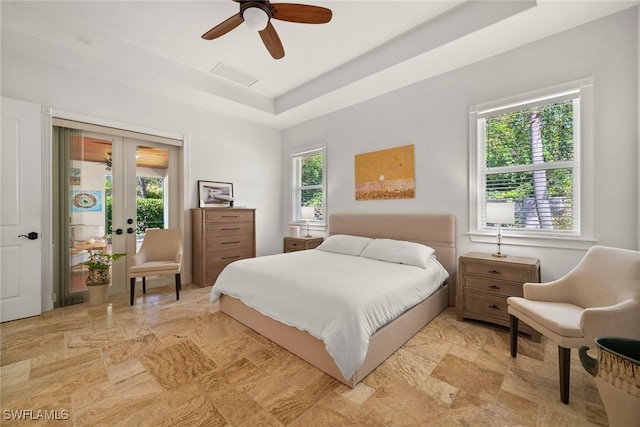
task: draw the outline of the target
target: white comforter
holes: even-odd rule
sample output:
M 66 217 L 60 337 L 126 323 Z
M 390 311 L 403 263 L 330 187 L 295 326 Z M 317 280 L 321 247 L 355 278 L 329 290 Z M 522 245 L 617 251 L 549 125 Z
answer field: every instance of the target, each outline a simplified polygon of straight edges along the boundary
M 243 303 L 280 322 L 307 332 L 324 342 L 327 350 L 345 378 L 349 379 L 362 364 L 366 355 L 370 336 L 378 329 L 424 299 L 441 286 L 449 274 L 433 257 L 427 269 L 423 268 L 316 250 L 296 252 L 241 260 L 228 265 L 219 276 L 211 292 L 211 303 L 216 302 L 222 293 L 240 299 Z

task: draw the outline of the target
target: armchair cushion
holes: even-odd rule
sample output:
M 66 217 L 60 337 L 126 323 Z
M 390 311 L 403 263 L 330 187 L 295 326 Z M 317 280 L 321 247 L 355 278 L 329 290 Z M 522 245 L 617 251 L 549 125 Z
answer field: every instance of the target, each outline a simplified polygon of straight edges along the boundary
M 530 320 L 528 324 L 535 329 L 539 325 L 546 329 L 551 331 L 560 336 L 575 338 L 582 338 L 584 335 L 580 322 L 584 308 L 569 303 L 536 301 L 518 297 L 509 297 L 508 301 L 510 313 L 513 309 L 521 313 L 525 313 Z
M 151 261 L 140 265 L 132 266 L 130 269 L 130 277 L 140 277 L 156 275 L 163 275 L 179 273 L 180 271 L 180 263 L 178 263 L 167 261 Z

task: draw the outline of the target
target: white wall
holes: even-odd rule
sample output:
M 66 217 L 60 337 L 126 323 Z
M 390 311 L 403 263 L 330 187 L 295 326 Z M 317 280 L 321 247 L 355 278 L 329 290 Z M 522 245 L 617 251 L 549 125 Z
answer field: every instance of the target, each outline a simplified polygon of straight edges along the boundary
M 113 81 L 102 80 L 83 72 L 80 64 L 70 64 L 65 69 L 44 62 L 34 61 L 25 56 L 10 55 L 3 51 L 2 60 L 2 96 L 28 101 L 58 110 L 189 136 L 188 156 L 185 166 L 187 205 L 184 212 L 185 220 L 185 254 L 190 261 L 190 237 L 189 209 L 197 206 L 196 183 L 198 179 L 233 182 L 237 205 L 256 208 L 257 254 L 262 255 L 281 252 L 282 245 L 280 201 L 281 181 L 281 135 L 280 131 L 146 93 Z M 185 265 L 186 278 L 190 281 L 190 262 Z
M 594 157 L 597 163 L 592 177 L 595 183 L 594 233 L 599 244 L 637 249 L 638 216 L 637 71 L 637 18 L 635 8 L 517 49 L 449 73 L 429 79 L 378 98 L 287 129 L 283 133 L 283 221 L 281 225 L 283 233 L 287 230 L 288 190 L 288 162 L 290 150 L 324 141 L 327 146 L 328 185 L 327 204 L 329 214 L 340 212 L 394 212 L 401 213 L 420 212 L 453 213 L 457 218 L 458 255 L 473 250 L 492 252 L 495 245 L 472 243 L 468 237 L 468 108 L 473 105 L 592 76 L 594 81 L 595 119 L 593 125 L 595 140 Z M 416 167 L 416 195 L 414 199 L 380 201 L 356 201 L 354 195 L 354 154 L 415 143 Z M 581 259 L 585 251 L 507 245 L 502 250 L 508 254 L 541 258 L 542 280 L 554 279 L 564 274 Z

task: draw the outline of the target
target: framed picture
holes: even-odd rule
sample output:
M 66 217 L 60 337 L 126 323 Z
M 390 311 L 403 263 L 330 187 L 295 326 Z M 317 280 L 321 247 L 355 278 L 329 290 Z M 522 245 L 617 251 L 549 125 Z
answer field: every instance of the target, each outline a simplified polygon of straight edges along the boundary
M 415 164 L 414 145 L 405 146 L 355 155 L 355 179 L 356 187 L 355 196 L 356 200 L 373 200 L 415 198 Z
M 70 195 L 71 201 L 71 212 L 102 212 L 103 208 L 103 195 L 102 191 L 96 190 L 72 190 Z
M 199 180 L 198 183 L 199 207 L 203 208 L 208 207 L 227 207 L 232 206 L 233 198 L 233 183 L 206 181 Z
M 75 186 L 80 186 L 81 184 L 81 168 L 71 167 L 70 170 L 70 185 Z

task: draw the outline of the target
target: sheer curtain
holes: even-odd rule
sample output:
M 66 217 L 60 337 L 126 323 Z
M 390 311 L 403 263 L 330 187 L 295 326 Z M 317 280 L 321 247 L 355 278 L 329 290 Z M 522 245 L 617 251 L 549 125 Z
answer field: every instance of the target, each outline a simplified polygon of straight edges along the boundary
M 55 293 L 54 300 L 54 307 L 60 307 L 83 302 L 84 296 L 81 292 L 74 293 L 70 292 L 70 209 L 70 171 L 71 163 L 70 156 L 73 136 L 81 135 L 80 131 L 61 127 L 53 126 L 53 148 L 52 152 L 53 166 L 53 181 L 52 186 L 53 198 L 53 288 Z

